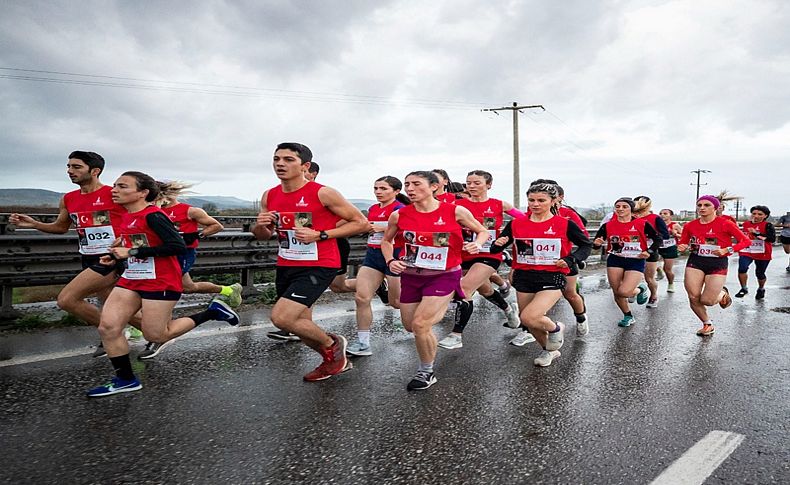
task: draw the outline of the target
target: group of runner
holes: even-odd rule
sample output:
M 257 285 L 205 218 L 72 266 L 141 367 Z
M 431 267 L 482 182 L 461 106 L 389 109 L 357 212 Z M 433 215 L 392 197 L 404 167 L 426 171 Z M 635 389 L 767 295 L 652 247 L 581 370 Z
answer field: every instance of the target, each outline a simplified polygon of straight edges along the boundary
M 563 203 L 564 191 L 555 180 L 540 179 L 530 183 L 526 214 L 506 202 L 488 196 L 494 177 L 483 169 L 469 172 L 464 185 L 452 183 L 444 170 L 414 171 L 401 180 L 388 174 L 375 180 L 373 188 L 377 203 L 369 208 L 367 217 L 334 189 L 313 181 L 319 169 L 308 146 L 298 143 L 280 143 L 273 154 L 273 170 L 280 183 L 263 193 L 253 235 L 260 240 L 278 239 L 278 254 L 275 282 L 277 298 L 270 315 L 277 330 L 268 334 L 272 338 L 301 341 L 321 355 L 321 363 L 304 377 L 305 382 L 324 380 L 353 368 L 348 356 L 371 356 L 372 295 L 400 310 L 403 327 L 413 334 L 420 364 L 406 389 L 425 390 L 437 382 L 434 366 L 438 347 L 450 350 L 463 347 L 463 333 L 474 312 L 473 296 L 476 291 L 501 311 L 505 327 L 521 330 L 509 343 L 520 346 L 536 341 L 542 350 L 533 363 L 543 368 L 560 356 L 566 326 L 546 315 L 563 296 L 573 309 L 578 338 L 589 332 L 586 304 L 578 290 L 577 277 L 591 251 L 605 245 L 607 274 L 616 304 L 624 315 L 618 324 L 624 328 L 636 323 L 629 304 L 635 301 L 654 309 L 659 303 L 656 275 L 661 257 L 670 292 L 674 291 L 673 264 L 680 252 L 691 251 L 683 279 L 691 308 L 703 324 L 696 334 L 710 336 L 715 329 L 706 309 L 713 305 L 728 307 L 732 301 L 725 283 L 729 254 L 740 253 L 738 298 L 748 294 L 746 270 L 755 261 L 759 286 L 755 297 L 764 298 L 765 272 L 776 235 L 765 206 L 751 208 L 752 220 L 740 230 L 735 223 L 717 215 L 719 200 L 706 194 L 697 201 L 698 218 L 680 227 L 669 208 L 654 214 L 649 196 L 618 198 L 612 218 L 604 222 L 591 240 L 582 217 Z M 238 324 L 238 317 L 231 307 L 241 304 L 240 285 L 228 287 L 192 282 L 189 273 L 198 239 L 223 230 L 220 223 L 201 210 L 178 203 L 177 198 L 188 186 L 177 182 L 158 183 L 146 174 L 125 171 L 111 189 L 97 182 L 105 161 L 93 152 L 73 152 L 69 157 L 68 174 L 81 189 L 65 195 L 57 221 L 47 225 L 20 214 L 11 215 L 11 223 L 48 232 L 66 232 L 73 222 L 79 232 L 84 271 L 62 290 L 58 305 L 98 327 L 103 346 L 117 373 L 110 383 L 88 391 L 88 396 L 103 396 L 142 388 L 132 372 L 124 328 L 128 324 L 141 328 L 149 344 L 145 352 L 154 355 L 175 338 L 209 319 Z M 337 292 L 355 292 L 357 336 L 349 345 L 344 336 L 325 332 L 312 320 L 312 306 L 328 287 Z M 220 293 L 202 313 L 173 320 L 171 311 L 183 292 Z M 345 279 L 349 248 L 346 237 L 368 234 L 365 258 L 355 279 Z M 452 301 L 457 302 L 453 331 L 439 341 L 431 328 L 443 319 Z M 509 250 L 511 274 L 505 280 L 497 272 Z M 105 300 L 102 312 L 84 300 L 93 293 Z M 511 285 L 516 291 L 515 303 L 508 301 Z M 785 251 L 790 253 L 790 240 L 782 234 Z M 790 231 L 789 215 L 782 228 Z

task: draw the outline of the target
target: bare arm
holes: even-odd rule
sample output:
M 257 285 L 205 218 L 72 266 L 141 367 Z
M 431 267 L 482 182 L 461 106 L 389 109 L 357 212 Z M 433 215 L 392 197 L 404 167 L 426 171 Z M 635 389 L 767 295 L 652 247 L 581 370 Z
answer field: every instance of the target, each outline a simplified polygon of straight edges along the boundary
M 72 222 L 66 209 L 64 199 L 61 198 L 59 206 L 59 212 L 55 221 L 51 223 L 43 223 L 27 215 L 23 214 L 14 213 L 9 216 L 9 222 L 20 228 L 32 228 L 43 232 L 55 234 L 63 234 L 67 232 L 71 226 Z
M 274 232 L 274 223 L 276 215 L 275 213 L 268 210 L 267 203 L 268 189 L 262 196 L 260 206 L 261 204 L 261 212 L 257 215 L 256 224 L 251 231 L 257 240 L 266 240 L 271 239 Z
M 340 218 L 345 222 L 332 229 L 327 230 L 326 232 L 330 238 L 342 238 L 368 232 L 370 227 L 367 220 L 360 210 L 347 201 L 337 190 L 324 186 L 318 192 L 318 196 L 323 205 Z M 320 240 L 320 232 L 309 228 L 298 228 L 296 231 L 296 238 L 304 242 L 311 242 Z
M 220 232 L 225 228 L 222 224 L 214 218 L 208 215 L 206 211 L 200 208 L 190 207 L 188 210 L 187 214 L 189 218 L 195 221 L 204 228 L 201 232 L 204 237 L 210 236 Z
M 383 239 L 381 243 L 381 249 L 385 262 L 389 262 L 388 267 L 393 273 L 398 274 L 402 272 L 406 268 L 406 264 L 402 261 L 398 260 L 394 260 L 394 240 L 398 231 L 398 226 L 399 216 L 398 212 L 393 212 L 388 219 L 388 224 L 383 236 Z
M 464 244 L 463 250 L 471 254 L 477 254 L 490 236 L 485 228 L 472 214 L 469 210 L 461 206 L 456 206 L 455 211 L 456 220 L 460 224 L 476 233 L 476 241 Z

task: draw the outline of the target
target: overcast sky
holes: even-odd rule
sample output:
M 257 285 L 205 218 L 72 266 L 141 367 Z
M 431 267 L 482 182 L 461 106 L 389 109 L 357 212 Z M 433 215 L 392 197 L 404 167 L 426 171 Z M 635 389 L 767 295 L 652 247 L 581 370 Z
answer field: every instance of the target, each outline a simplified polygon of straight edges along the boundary
M 102 181 L 109 184 L 124 170 L 141 170 L 159 178 L 196 182 L 199 194 L 235 196 L 252 201 L 275 182 L 270 155 L 278 141 L 299 141 L 311 147 L 322 169 L 319 182 L 336 187 L 349 198 L 372 198 L 373 180 L 388 173 L 402 178 L 409 170 L 445 168 L 453 179 L 463 180 L 470 169 L 486 169 L 494 174 L 493 196 L 512 201 L 512 115 L 480 112 L 480 108 L 506 106 L 515 101 L 547 107 L 520 115 L 522 189 L 535 177 L 559 179 L 571 205 L 590 207 L 627 195 L 651 195 L 657 208 L 691 209 L 695 194 L 693 169 L 705 169 L 703 193 L 725 189 L 744 197 L 745 205 L 766 204 L 777 214 L 790 209 L 788 148 L 790 137 L 790 1 L 602 1 L 246 1 L 208 2 L 4 1 L 0 16 L 0 188 L 33 187 L 61 191 L 74 189 L 65 174 L 66 155 L 75 148 L 102 153 L 108 164 Z

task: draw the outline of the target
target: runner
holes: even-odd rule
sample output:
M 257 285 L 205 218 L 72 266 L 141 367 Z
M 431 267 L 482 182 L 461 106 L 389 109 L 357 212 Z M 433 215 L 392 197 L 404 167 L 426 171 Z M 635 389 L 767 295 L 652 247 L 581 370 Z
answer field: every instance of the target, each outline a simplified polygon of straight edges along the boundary
M 580 292 L 580 287 L 578 283 L 579 270 L 584 268 L 586 258 L 579 260 L 571 257 L 569 272 L 566 276 L 566 285 L 563 291 L 563 296 L 570 305 L 574 314 L 576 322 L 576 336 L 581 337 L 589 334 L 589 325 L 586 313 L 587 310 L 584 299 Z M 571 207 L 564 206 L 564 190 L 560 185 L 555 183 L 558 193 L 558 215 L 575 223 L 589 240 L 589 234 L 586 228 L 587 221 Z
M 778 221 L 777 226 L 781 228 L 782 230 L 780 234 L 781 243 L 782 243 L 785 254 L 790 254 L 790 210 L 785 215 L 781 216 Z M 790 259 L 786 268 L 786 272 L 790 272 Z
M 754 297 L 759 300 L 765 297 L 766 270 L 772 258 L 772 245 L 776 240 L 774 225 L 766 220 L 770 215 L 768 207 L 761 205 L 750 208 L 751 220 L 743 222 L 743 231 L 751 241 L 750 246 L 739 252 L 739 262 L 738 277 L 741 289 L 735 296 L 742 299 L 748 292 L 747 282 L 748 276 L 747 271 L 753 260 L 759 286 Z
M 670 209 L 663 209 L 658 213 L 667 227 L 670 237 L 664 240 L 658 252 L 663 259 L 663 270 L 666 276 L 668 284 L 667 289 L 667 293 L 674 293 L 674 282 L 675 276 L 673 267 L 675 259 L 678 257 L 677 244 L 677 240 L 680 236 L 682 231 L 682 225 L 671 220 L 675 213 Z
M 657 250 L 661 243 L 658 235 L 651 225 L 646 223 L 646 219 L 637 219 L 632 215 L 636 204 L 631 198 L 623 197 L 615 202 L 615 217 L 601 225 L 595 236 L 593 249 L 597 249 L 606 243 L 607 247 L 607 276 L 616 304 L 623 313 L 623 319 L 617 324 L 622 327 L 627 327 L 637 322 L 630 311 L 629 299 L 635 298 L 638 304 L 645 304 L 648 299 L 648 287 L 642 280 L 646 259 Z M 652 240 L 652 246 L 647 244 L 648 239 Z
M 455 204 L 468 209 L 478 222 L 482 223 L 489 235 L 488 241 L 474 255 L 463 251 L 461 267 L 463 271 L 461 286 L 465 299 L 458 301 L 456 312 L 456 321 L 451 333 L 438 342 L 438 346 L 447 349 L 457 349 L 463 347 L 462 334 L 470 319 L 474 309 L 473 295 L 476 291 L 502 311 L 507 319 L 506 327 L 518 328 L 519 324 L 518 313 L 516 305 L 505 300 L 500 293 L 493 290 L 488 278 L 496 273 L 502 261 L 502 253 L 492 254 L 490 250 L 492 242 L 498 238 L 503 224 L 503 212 L 515 217 L 524 217 L 523 212 L 513 208 L 512 204 L 488 197 L 493 181 L 493 176 L 488 172 L 477 169 L 468 173 L 465 184 L 471 195 L 471 199 L 458 199 Z M 463 230 L 464 242 L 473 242 L 477 235 L 470 229 Z
M 14 213 L 10 215 L 9 222 L 21 228 L 31 228 L 50 234 L 65 234 L 73 224 L 77 231 L 83 270 L 62 289 L 57 298 L 57 304 L 63 310 L 96 327 L 100 324 L 100 309 L 84 299 L 95 295 L 102 303 L 109 294 L 118 277 L 115 266 L 98 264 L 100 257 L 108 252 L 117 235 L 122 215 L 126 212 L 124 208 L 114 203 L 111 194 L 112 187 L 101 184 L 99 177 L 105 166 L 104 158 L 95 152 L 75 151 L 68 156 L 67 173 L 72 182 L 81 188 L 64 195 L 60 201 L 58 217 L 51 223 L 40 222 L 27 215 Z M 107 355 L 103 346 L 99 343 L 92 357 Z M 139 319 L 134 319 L 133 324 L 139 328 Z
M 371 299 L 385 281 L 389 292 L 387 300 L 393 308 L 399 308 L 400 292 L 400 277 L 388 270 L 381 248 L 381 241 L 391 214 L 410 203 L 409 199 L 401 194 L 402 182 L 394 176 L 383 176 L 374 182 L 374 194 L 379 203 L 372 206 L 368 210 L 369 232 L 366 255 L 356 277 L 356 291 L 355 295 L 357 328 L 357 339 L 349 344 L 347 353 L 354 356 L 368 356 L 373 354 L 370 342 L 370 330 L 373 318 Z M 394 256 L 398 257 L 403 243 L 396 235 L 397 242 Z
M 87 397 L 99 397 L 142 389 L 142 385 L 133 372 L 130 359 L 128 342 L 123 335 L 124 326 L 138 311 L 142 312 L 142 331 L 149 342 L 164 343 L 209 320 L 221 320 L 237 326 L 239 317 L 224 302 L 215 300 L 201 313 L 172 320 L 172 310 L 180 297 L 182 288 L 182 275 L 176 255 L 183 253 L 187 247 L 167 216 L 153 204 L 158 192 L 158 187 L 154 179 L 144 173 L 131 171 L 121 174 L 112 188 L 112 199 L 126 209 L 119 230 L 119 237 L 110 249 L 110 255 L 102 256 L 100 262 L 114 269 L 118 260 L 125 260 L 126 269 L 104 304 L 99 331 L 108 356 L 117 374 L 109 383 L 87 391 Z
M 663 241 L 670 239 L 670 234 L 668 229 L 662 218 L 652 212 L 652 202 L 650 198 L 646 196 L 639 196 L 634 199 L 635 203 L 634 217 L 638 218 L 642 218 L 660 235 L 659 248 L 663 245 Z M 650 294 L 645 308 L 657 308 L 658 304 L 658 284 L 656 278 L 659 256 L 659 251 L 654 251 L 646 260 L 644 275 Z M 647 245 L 652 246 L 653 241 L 648 238 Z
M 223 230 L 222 224 L 203 210 L 178 201 L 178 197 L 192 186 L 175 180 L 167 182 L 157 182 L 159 193 L 155 202 L 164 212 L 173 223 L 186 245 L 186 251 L 178 255 L 178 259 L 182 274 L 183 294 L 202 293 L 215 294 L 224 299 L 234 308 L 240 306 L 242 299 L 242 286 L 238 283 L 228 286 L 219 285 L 209 282 L 194 282 L 189 273 L 196 260 L 199 241 Z M 138 356 L 139 361 L 156 357 L 163 349 L 171 344 L 175 340 L 169 340 L 163 343 L 147 342 L 145 348 Z M 203 229 L 199 230 L 200 225 Z
M 560 299 L 566 286 L 565 278 L 573 266 L 586 259 L 590 255 L 591 244 L 586 234 L 575 222 L 558 214 L 559 204 L 559 191 L 556 184 L 538 183 L 530 187 L 527 193 L 529 213 L 526 217 L 516 218 L 508 223 L 501 237 L 495 241 L 492 252 L 497 252 L 514 243 L 513 284 L 517 292 L 520 320 L 529 330 L 544 350 L 534 361 L 535 366 L 548 367 L 559 355 L 564 339 L 564 324 L 552 321 L 546 314 Z M 572 252 L 573 244 L 578 247 Z
M 307 146 L 297 143 L 280 143 L 273 155 L 273 168 L 281 183 L 266 191 L 261 198 L 261 210 L 252 231 L 257 239 L 271 239 L 275 234 L 280 242 L 276 273 L 276 287 L 278 299 L 271 311 L 271 321 L 280 329 L 296 335 L 308 346 L 320 354 L 322 363 L 303 377 L 306 382 L 323 380 L 352 368 L 346 357 L 346 339 L 340 335 L 328 334 L 312 321 L 311 306 L 329 286 L 341 264 L 336 238 L 364 232 L 370 227 L 365 217 L 336 190 L 304 178 L 303 173 L 312 159 L 312 153 Z M 337 228 L 338 219 L 347 222 Z
M 691 309 L 704 325 L 696 333 L 700 336 L 708 336 L 713 334 L 715 330 L 714 326 L 708 315 L 706 307 L 718 304 L 724 309 L 730 306 L 732 302 L 728 289 L 724 286 L 728 267 L 728 256 L 749 246 L 751 242 L 738 228 L 735 224 L 725 218 L 717 217 L 716 212 L 720 205 L 719 199 L 711 195 L 702 195 L 697 202 L 698 218 L 685 224 L 678 245 L 678 252 L 691 251 L 684 274 L 684 285 L 688 295 Z M 738 242 L 732 248 L 732 238 Z
M 304 173 L 304 177 L 309 181 L 315 181 L 320 171 L 320 165 L 316 162 L 312 161 L 307 167 Z
M 439 182 L 439 186 L 433 196 L 439 201 L 454 204 L 458 198 L 456 194 L 448 191 L 448 189 L 451 183 L 448 173 L 442 169 L 435 169 L 431 171 L 437 176 Z
M 420 365 L 414 377 L 407 385 L 407 390 L 418 390 L 427 389 L 435 383 L 434 364 L 437 348 L 437 339 L 431 327 L 444 317 L 448 304 L 453 297 L 465 298 L 460 284 L 462 273 L 461 266 L 462 250 L 474 255 L 481 250 L 489 235 L 487 231 L 466 208 L 438 201 L 433 196 L 439 185 L 439 180 L 435 173 L 426 171 L 415 171 L 405 177 L 405 189 L 412 204 L 392 213 L 381 244 L 381 250 L 391 272 L 401 275 L 401 319 L 406 330 L 414 333 L 416 347 L 420 360 Z M 394 258 L 394 240 L 399 231 L 404 237 L 404 248 L 398 260 Z M 462 226 L 473 230 L 476 234 L 475 241 L 463 243 Z

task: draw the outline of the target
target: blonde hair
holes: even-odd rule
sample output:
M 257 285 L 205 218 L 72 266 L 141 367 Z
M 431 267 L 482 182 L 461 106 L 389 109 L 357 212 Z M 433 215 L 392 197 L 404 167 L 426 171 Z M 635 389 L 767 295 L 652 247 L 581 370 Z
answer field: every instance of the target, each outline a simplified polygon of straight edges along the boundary
M 155 203 L 158 206 L 164 206 L 169 201 L 174 201 L 183 194 L 192 193 L 188 190 L 194 185 L 181 181 L 156 181 L 160 191 Z

